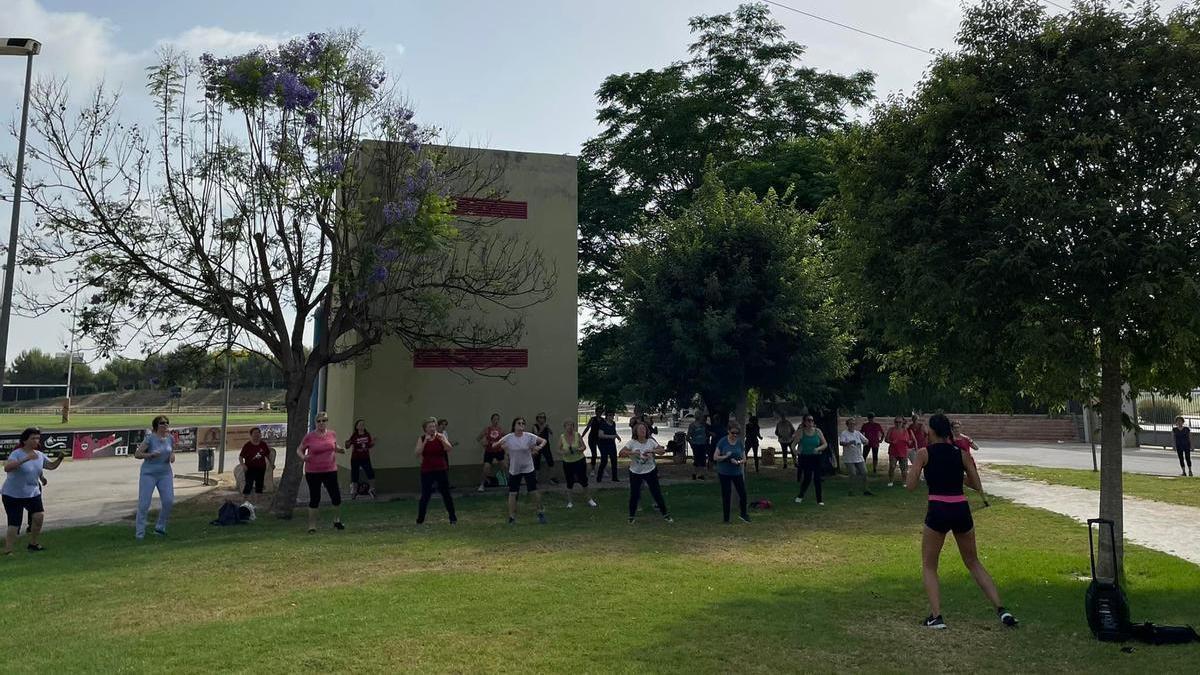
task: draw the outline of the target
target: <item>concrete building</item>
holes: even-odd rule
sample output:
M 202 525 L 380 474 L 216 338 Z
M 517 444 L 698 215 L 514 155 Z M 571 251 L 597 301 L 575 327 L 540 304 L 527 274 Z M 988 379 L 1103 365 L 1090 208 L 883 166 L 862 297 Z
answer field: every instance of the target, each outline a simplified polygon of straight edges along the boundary
M 495 227 L 520 235 L 538 246 L 557 272 L 557 287 L 550 299 L 526 311 L 524 337 L 511 349 L 473 352 L 419 349 L 415 354 L 393 339 L 376 347 L 369 358 L 327 369 L 325 399 L 332 427 L 343 439 L 350 434 L 355 418 L 364 418 L 377 443 L 372 456 L 379 492 L 418 490 L 418 461 L 413 451 L 422 420 L 431 416 L 449 419 L 448 435 L 457 445 L 451 453 L 451 479 L 459 487 L 477 485 L 483 453 L 475 439 L 493 412 L 501 414 L 501 425 L 507 430 L 514 416 L 525 416 L 531 427 L 536 413 L 545 412 L 557 436 L 563 422 L 577 415 L 577 234 L 577 177 L 575 156 L 451 148 L 451 152 L 470 152 L 482 168 L 498 170 L 504 198 L 459 200 L 457 213 L 498 218 Z M 512 371 L 509 378 L 484 377 L 449 365 L 466 360 L 494 375 Z M 349 454 L 338 457 L 344 485 L 348 482 Z M 479 308 L 462 308 L 477 313 Z

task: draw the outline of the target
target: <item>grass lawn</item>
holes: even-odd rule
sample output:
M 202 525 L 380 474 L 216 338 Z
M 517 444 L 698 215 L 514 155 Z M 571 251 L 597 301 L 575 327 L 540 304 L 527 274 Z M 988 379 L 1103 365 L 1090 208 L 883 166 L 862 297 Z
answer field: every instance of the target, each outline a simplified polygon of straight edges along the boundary
M 73 414 L 69 423 L 63 425 L 60 415 L 0 414 L 0 432 L 19 432 L 30 426 L 36 426 L 45 431 L 60 431 L 106 429 L 131 429 L 148 428 L 153 415 Z M 229 414 L 229 424 L 286 423 L 286 412 L 273 412 Z M 219 425 L 221 421 L 221 414 L 168 414 L 174 427 Z
M 1200 477 L 1162 476 L 1132 473 L 1125 473 L 1123 477 L 1123 488 L 1126 495 L 1187 506 L 1200 507 Z M 1086 470 L 1047 468 L 1022 465 L 1012 465 L 990 464 L 989 468 L 1008 474 L 1053 484 L 1059 484 L 1095 490 L 1100 490 L 1100 473 Z
M 668 525 L 647 509 L 633 527 L 625 523 L 625 490 L 602 490 L 599 509 L 564 510 L 561 495 L 546 495 L 550 524 L 540 527 L 523 499 L 517 526 L 508 528 L 499 493 L 458 498 L 460 525 L 451 528 L 436 499 L 425 528 L 414 526 L 415 500 L 346 504 L 344 533 L 328 528 L 329 510 L 317 535 L 305 534 L 303 520 L 264 520 L 234 528 L 210 527 L 215 507 L 183 504 L 172 524 L 170 539 L 134 542 L 130 524 L 59 530 L 45 536 L 46 553 L 0 558 L 0 614 L 10 617 L 10 647 L 2 663 L 5 672 L 663 672 L 1062 672 L 1195 672 L 1200 646 L 1122 648 L 1092 640 L 1083 613 L 1087 550 L 1086 529 L 1062 517 L 996 500 L 976 515 L 981 549 L 1008 605 L 1023 622 L 1018 630 L 1004 630 L 950 548 L 943 559 L 943 604 L 949 630 L 935 633 L 917 626 L 927 610 L 919 573 L 918 540 L 923 512 L 922 497 L 879 486 L 877 498 L 844 496 L 842 479 L 832 482 L 825 507 L 793 504 L 794 482 L 751 474 L 751 498 L 770 497 L 777 508 L 754 516 L 753 524 L 722 525 L 716 481 L 666 486 L 666 496 L 677 522 Z M 1126 560 L 1134 618 L 1167 623 L 1198 622 L 1200 568 L 1167 555 L 1129 546 Z M 37 629 L 24 639 L 17 627 L 27 620 Z

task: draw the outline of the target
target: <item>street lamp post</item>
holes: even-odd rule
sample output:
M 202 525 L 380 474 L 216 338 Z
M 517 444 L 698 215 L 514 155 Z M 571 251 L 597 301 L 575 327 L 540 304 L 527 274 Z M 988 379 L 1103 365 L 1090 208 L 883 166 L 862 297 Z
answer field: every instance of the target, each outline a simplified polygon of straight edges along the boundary
M 66 377 L 66 396 L 62 414 L 62 421 L 65 425 L 69 420 L 71 405 L 71 390 L 74 356 L 76 344 L 76 324 L 78 309 L 78 298 L 81 278 L 77 276 L 76 278 L 69 280 L 75 282 L 75 291 L 73 295 L 73 304 L 70 310 L 63 308 L 64 312 L 70 311 L 71 315 L 70 342 L 67 346 L 68 354 L 68 365 Z
M 41 43 L 31 38 L 0 38 L 0 56 L 26 56 L 27 60 L 18 149 L 16 164 L 11 224 L 4 275 L 4 292 L 2 305 L 0 305 L 0 391 L 2 391 L 7 372 L 7 354 L 17 248 L 19 219 L 23 182 L 24 159 L 33 59 L 40 51 Z

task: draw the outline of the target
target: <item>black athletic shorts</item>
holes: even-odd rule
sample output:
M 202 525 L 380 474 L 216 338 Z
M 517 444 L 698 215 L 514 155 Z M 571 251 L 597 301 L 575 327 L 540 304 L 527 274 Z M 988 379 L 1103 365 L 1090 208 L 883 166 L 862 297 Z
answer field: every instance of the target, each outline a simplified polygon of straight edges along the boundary
M 24 514 L 27 510 L 30 515 L 44 512 L 42 498 L 40 494 L 36 496 L 25 498 L 11 497 L 7 495 L 2 495 L 2 502 L 6 514 L 8 526 L 18 528 L 22 526 Z
M 588 472 L 586 460 L 582 459 L 572 462 L 562 462 L 564 476 L 566 481 L 567 489 L 571 489 L 577 483 L 584 487 L 588 487 Z
M 498 463 L 504 459 L 504 452 L 499 452 L 485 451 L 483 461 L 485 464 Z
M 527 492 L 531 493 L 538 490 L 537 483 L 536 471 L 520 474 L 510 474 L 508 477 L 508 493 L 515 493 L 519 492 L 522 479 L 525 483 Z
M 971 531 L 974 527 L 973 520 L 968 502 L 952 503 L 929 501 L 925 525 L 936 532 L 943 534 L 952 531 L 956 534 L 963 534 Z

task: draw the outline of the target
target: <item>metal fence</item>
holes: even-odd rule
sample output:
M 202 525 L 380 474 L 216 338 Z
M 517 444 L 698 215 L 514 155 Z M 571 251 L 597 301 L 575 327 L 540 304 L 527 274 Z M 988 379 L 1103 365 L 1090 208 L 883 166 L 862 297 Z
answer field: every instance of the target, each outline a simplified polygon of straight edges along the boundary
M 180 414 L 220 414 L 223 409 L 219 406 L 169 406 L 115 407 L 81 408 L 72 408 L 70 412 L 72 416 L 81 415 L 98 415 L 153 414 L 166 412 Z M 0 408 L 0 414 L 51 415 L 59 415 L 62 411 L 61 407 L 32 407 L 30 408 Z M 230 406 L 228 410 L 232 413 L 272 413 L 283 412 L 280 410 L 264 410 L 257 406 Z
M 1168 396 L 1152 392 L 1139 394 L 1135 402 L 1135 406 L 1139 425 L 1146 428 L 1168 427 L 1173 425 L 1175 416 L 1183 416 L 1187 425 L 1194 428 L 1200 425 L 1200 389 L 1196 389 L 1188 396 Z

